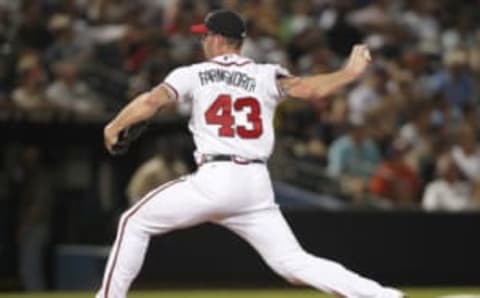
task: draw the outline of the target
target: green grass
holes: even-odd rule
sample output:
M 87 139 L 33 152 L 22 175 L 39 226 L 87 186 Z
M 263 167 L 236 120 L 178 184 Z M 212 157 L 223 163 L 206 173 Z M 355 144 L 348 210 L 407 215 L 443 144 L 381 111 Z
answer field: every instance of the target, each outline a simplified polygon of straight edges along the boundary
M 143 292 L 132 292 L 128 298 L 323 298 L 331 297 L 312 290 L 294 290 L 284 289 L 282 290 L 178 290 Z M 406 288 L 402 290 L 409 294 L 409 298 L 436 298 L 451 295 L 479 295 L 475 297 L 480 298 L 480 288 Z M 95 293 L 81 292 L 49 292 L 40 294 L 10 293 L 0 294 L 0 298 L 93 298 Z M 464 296 L 464 298 L 474 298 L 474 296 Z

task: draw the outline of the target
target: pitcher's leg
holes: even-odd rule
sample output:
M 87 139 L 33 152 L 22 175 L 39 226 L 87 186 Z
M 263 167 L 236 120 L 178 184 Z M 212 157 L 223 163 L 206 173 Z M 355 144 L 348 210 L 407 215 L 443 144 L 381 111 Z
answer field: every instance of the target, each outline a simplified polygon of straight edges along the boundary
M 271 268 L 280 275 L 292 283 L 308 285 L 328 293 L 334 293 L 346 297 L 365 298 L 370 297 L 395 298 L 402 297 L 401 293 L 383 287 L 375 281 L 365 278 L 349 270 L 335 262 L 308 254 L 301 248 L 287 223 L 278 208 L 269 209 L 231 217 L 219 222 L 239 235 L 252 245 L 260 254 Z
M 116 239 L 109 257 L 105 271 L 102 286 L 95 297 L 100 298 L 125 298 L 132 282 L 142 267 L 149 242 L 151 236 L 166 233 L 174 229 L 190 226 L 205 220 L 201 211 L 209 208 L 192 188 L 188 180 L 178 179 L 164 185 L 151 192 L 122 215 L 119 224 Z
M 125 297 L 132 282 L 140 270 L 143 263 L 146 252 L 150 239 L 150 235 L 141 229 L 138 228 L 137 224 L 132 221 L 129 223 L 128 213 L 125 213 L 120 220 L 116 239 L 109 257 L 105 271 L 103 280 L 102 287 L 97 294 L 96 298 L 104 298 Z

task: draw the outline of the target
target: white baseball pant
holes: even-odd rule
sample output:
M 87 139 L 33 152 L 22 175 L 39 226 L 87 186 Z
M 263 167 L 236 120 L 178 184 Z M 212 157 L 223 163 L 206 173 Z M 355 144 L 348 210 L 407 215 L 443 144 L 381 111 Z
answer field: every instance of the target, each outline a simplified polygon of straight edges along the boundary
M 308 285 L 328 293 L 334 293 L 345 297 L 366 298 L 392 298 L 402 297 L 401 293 L 393 289 L 383 287 L 376 282 L 365 278 L 346 269 L 338 263 L 311 255 L 302 249 L 274 201 L 274 196 L 268 170 L 264 164 L 254 164 L 242 165 L 231 162 L 211 162 L 201 166 L 198 171 L 188 176 L 167 183 L 152 191 L 123 214 L 120 220 L 117 235 L 105 271 L 102 286 L 95 297 L 100 298 L 125 298 L 132 282 L 141 269 L 149 242 L 151 236 L 164 234 L 173 230 L 188 227 L 205 222 L 213 222 L 226 227 L 250 243 L 273 270 L 291 283 Z

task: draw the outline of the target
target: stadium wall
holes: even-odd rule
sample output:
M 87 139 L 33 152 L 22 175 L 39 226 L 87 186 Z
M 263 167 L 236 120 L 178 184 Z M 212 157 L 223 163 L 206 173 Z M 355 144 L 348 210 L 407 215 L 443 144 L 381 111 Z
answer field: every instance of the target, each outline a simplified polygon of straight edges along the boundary
M 480 229 L 480 214 L 427 214 L 418 212 L 342 212 L 296 211 L 286 213 L 287 218 L 298 238 L 306 250 L 314 254 L 335 260 L 356 271 L 384 283 L 399 285 L 480 285 L 480 277 L 478 273 L 480 244 L 478 233 Z M 152 241 L 145 266 L 137 283 L 140 286 L 158 285 L 175 283 L 236 284 L 240 283 L 266 285 L 280 285 L 284 283 L 271 272 L 256 253 L 238 237 L 218 226 L 204 225 L 199 227 L 174 233 Z

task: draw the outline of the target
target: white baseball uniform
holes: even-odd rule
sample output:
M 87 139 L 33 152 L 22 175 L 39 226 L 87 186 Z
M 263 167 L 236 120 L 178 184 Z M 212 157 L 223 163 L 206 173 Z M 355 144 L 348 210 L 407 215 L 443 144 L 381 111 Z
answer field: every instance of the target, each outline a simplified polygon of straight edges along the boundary
M 251 60 L 241 56 L 232 54 L 217 57 L 209 61 L 175 69 L 166 78 L 162 84 L 180 101 L 191 101 L 192 113 L 189 127 L 192 133 L 197 148 L 195 154 L 199 167 L 195 173 L 170 182 L 153 190 L 123 214 L 120 220 L 116 239 L 107 264 L 102 286 L 96 298 L 124 298 L 133 280 L 141 268 L 150 238 L 154 235 L 159 235 L 175 230 L 206 222 L 212 222 L 226 227 L 250 243 L 273 270 L 292 283 L 305 284 L 329 293 L 336 293 L 346 297 L 402 297 L 401 293 L 393 289 L 383 287 L 376 282 L 362 277 L 331 261 L 308 254 L 300 246 L 275 202 L 270 178 L 265 162 L 273 149 L 274 133 L 272 121 L 275 108 L 282 95 L 276 84 L 278 76 L 289 76 L 288 71 L 277 65 L 255 63 Z M 232 155 L 232 161 L 215 161 L 216 155 Z

